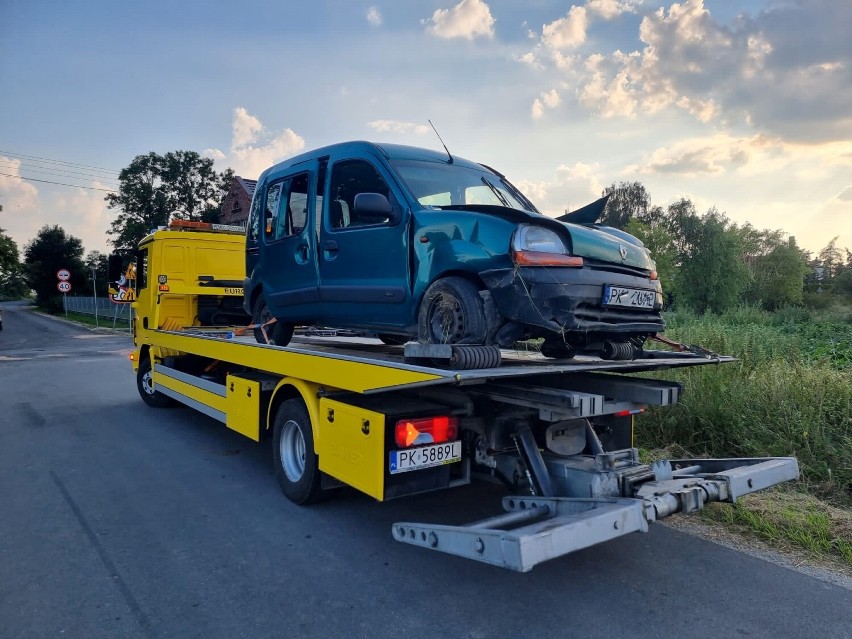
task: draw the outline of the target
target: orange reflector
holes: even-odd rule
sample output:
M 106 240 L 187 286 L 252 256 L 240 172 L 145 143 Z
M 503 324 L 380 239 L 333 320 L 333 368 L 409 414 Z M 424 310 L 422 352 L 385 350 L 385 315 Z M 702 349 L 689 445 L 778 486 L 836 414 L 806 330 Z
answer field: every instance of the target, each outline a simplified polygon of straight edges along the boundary
M 458 434 L 457 418 L 450 416 L 438 416 L 429 418 L 415 419 L 404 419 L 397 422 L 395 428 L 395 440 L 398 447 L 409 447 L 424 444 L 440 443 L 456 439 Z
M 653 281 L 658 279 L 658 275 L 657 271 L 651 271 L 650 276 L 649 274 L 649 279 Z
M 513 256 L 515 263 L 521 266 L 537 266 L 542 265 L 576 267 L 583 267 L 584 263 L 582 257 L 553 253 L 534 251 L 514 251 Z
M 129 360 L 131 361 L 135 361 L 135 353 L 130 353 L 129 356 Z

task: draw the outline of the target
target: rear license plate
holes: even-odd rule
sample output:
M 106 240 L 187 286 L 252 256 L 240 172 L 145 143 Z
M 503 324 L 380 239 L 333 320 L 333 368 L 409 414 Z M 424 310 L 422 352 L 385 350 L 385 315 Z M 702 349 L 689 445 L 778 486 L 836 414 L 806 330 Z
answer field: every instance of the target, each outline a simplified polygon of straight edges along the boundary
M 613 306 L 632 307 L 649 309 L 653 309 L 656 296 L 656 292 L 645 290 L 628 288 L 605 285 L 603 293 L 602 304 L 605 306 Z
M 461 440 L 433 445 L 403 450 L 390 451 L 389 472 L 394 474 L 427 468 L 461 461 Z

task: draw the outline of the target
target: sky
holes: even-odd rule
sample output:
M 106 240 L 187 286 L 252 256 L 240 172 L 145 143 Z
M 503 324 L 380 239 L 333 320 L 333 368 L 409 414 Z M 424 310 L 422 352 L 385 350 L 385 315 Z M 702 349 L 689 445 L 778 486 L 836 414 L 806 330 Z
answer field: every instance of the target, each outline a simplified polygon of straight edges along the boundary
M 116 213 L 103 199 L 135 155 L 191 149 L 215 160 L 218 171 L 230 167 L 243 177 L 254 178 L 267 166 L 305 150 L 355 138 L 441 149 L 429 118 L 453 154 L 495 167 L 523 190 L 543 213 L 557 215 L 595 200 L 606 186 L 623 181 L 644 183 L 655 205 L 665 206 L 687 196 L 701 213 L 714 206 L 736 223 L 786 232 L 806 249 L 816 253 L 837 235 L 839 247 L 852 247 L 852 0 L 588 0 L 579 3 L 550 0 L 342 0 L 226 2 L 193 0 L 143 2 L 0 0 L 0 226 L 22 247 L 46 224 L 58 224 L 92 250 L 109 251 L 107 230 Z

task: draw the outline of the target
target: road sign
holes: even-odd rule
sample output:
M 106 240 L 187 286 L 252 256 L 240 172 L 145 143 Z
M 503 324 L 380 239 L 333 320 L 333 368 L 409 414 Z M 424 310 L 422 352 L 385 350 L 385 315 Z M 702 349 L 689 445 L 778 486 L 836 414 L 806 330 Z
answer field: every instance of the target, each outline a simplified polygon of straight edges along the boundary
M 63 293 L 67 293 L 71 291 L 72 287 L 70 281 L 61 281 L 57 283 L 57 289 Z
M 68 281 L 70 278 L 70 272 L 66 269 L 61 269 L 57 271 L 57 278 L 61 281 Z

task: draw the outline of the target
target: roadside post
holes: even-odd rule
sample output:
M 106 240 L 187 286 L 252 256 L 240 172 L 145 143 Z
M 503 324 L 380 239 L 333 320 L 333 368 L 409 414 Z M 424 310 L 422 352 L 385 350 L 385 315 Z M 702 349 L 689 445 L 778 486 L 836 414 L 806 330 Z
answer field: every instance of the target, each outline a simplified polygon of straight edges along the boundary
M 96 273 L 95 266 L 93 263 L 92 268 L 92 274 L 93 294 L 94 312 L 96 327 L 99 327 L 98 320 L 98 310 L 97 306 L 96 285 Z
M 57 271 L 57 277 L 58 279 L 57 288 L 63 295 L 63 306 L 67 320 L 67 293 L 71 291 L 70 274 L 68 270 L 63 268 Z

